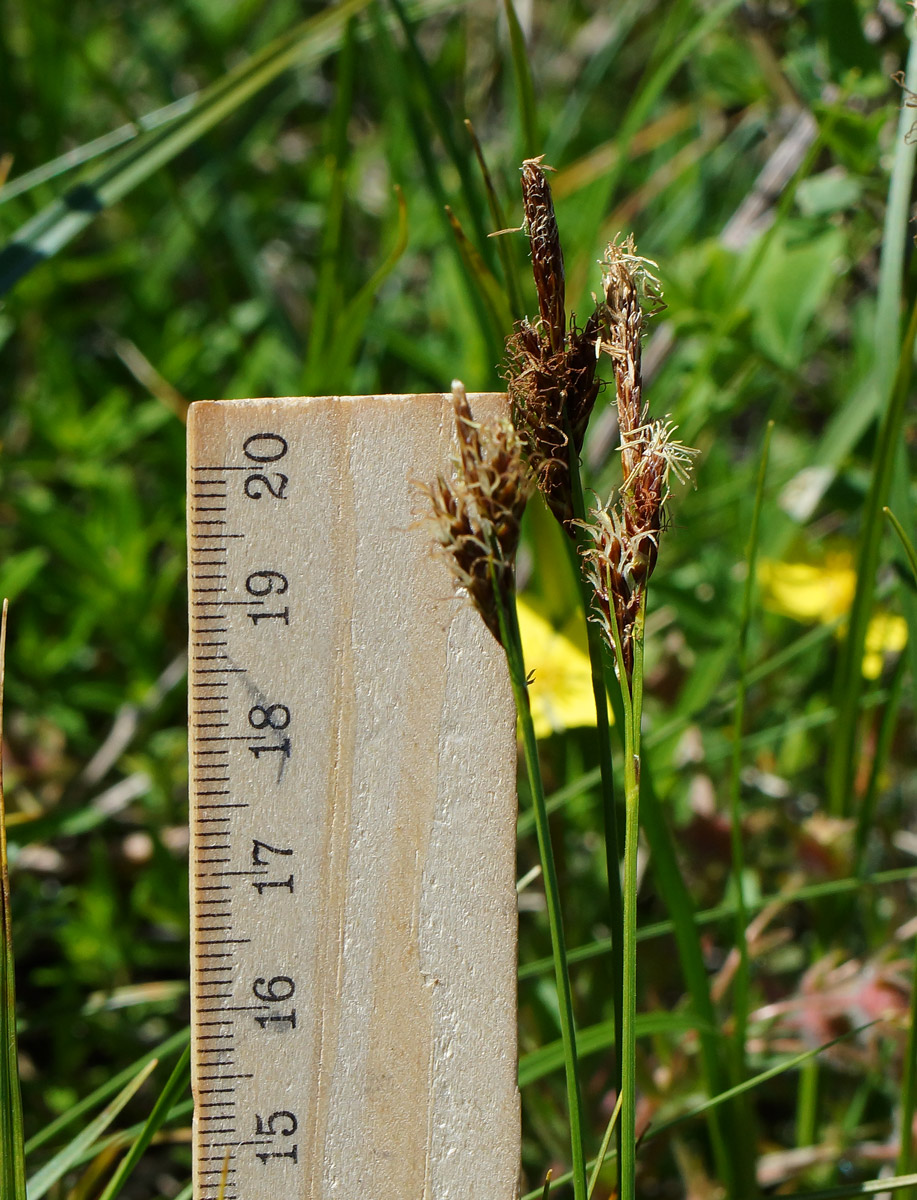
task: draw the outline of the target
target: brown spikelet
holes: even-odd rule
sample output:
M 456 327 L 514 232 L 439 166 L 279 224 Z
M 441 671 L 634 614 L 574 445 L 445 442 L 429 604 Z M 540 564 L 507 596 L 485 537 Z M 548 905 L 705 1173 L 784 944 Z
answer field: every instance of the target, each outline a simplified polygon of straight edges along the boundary
M 526 160 L 522 168 L 522 187 L 525 222 L 529 234 L 533 272 L 540 314 L 537 324 L 521 321 L 507 341 L 506 375 L 515 426 L 524 438 L 538 486 L 558 520 L 568 528 L 573 515 L 570 487 L 570 454 L 580 452 L 585 431 L 601 383 L 596 377 L 596 346 L 599 330 L 598 313 L 593 314 L 582 330 L 574 322 L 567 328 L 563 255 L 551 195 L 541 158 Z
M 655 264 L 638 256 L 631 237 L 619 244 L 616 239 L 607 249 L 603 267 L 604 302 L 599 310 L 601 333 L 597 344 L 611 357 L 615 382 L 622 461 L 622 482 L 616 499 L 590 512 L 591 521 L 583 524 L 593 543 L 583 551 L 585 569 L 594 589 L 596 617 L 613 649 L 616 634 L 621 646 L 625 672 L 629 678 L 633 668 L 633 631 L 647 583 L 655 567 L 660 533 L 664 530 L 669 472 L 686 481 L 694 451 L 673 440 L 674 426 L 667 420 L 649 420 L 642 392 L 641 341 L 645 319 L 663 307 L 659 281 L 651 271 Z
M 455 380 L 452 391 L 458 444 L 452 480 L 440 475 L 432 485 L 421 487 L 431 503 L 436 540 L 445 556 L 457 587 L 464 588 L 495 638 L 501 642 L 496 588 L 505 607 L 511 604 L 514 591 L 514 565 L 522 515 L 531 490 L 531 476 L 523 455 L 523 446 L 512 425 L 506 421 L 487 424 L 474 421 L 463 384 Z
M 563 350 L 566 329 L 564 261 L 550 188 L 544 170 L 541 165 L 544 156 L 523 161 L 521 176 L 525 220 L 530 240 L 533 273 L 538 299 L 541 320 L 552 354 Z

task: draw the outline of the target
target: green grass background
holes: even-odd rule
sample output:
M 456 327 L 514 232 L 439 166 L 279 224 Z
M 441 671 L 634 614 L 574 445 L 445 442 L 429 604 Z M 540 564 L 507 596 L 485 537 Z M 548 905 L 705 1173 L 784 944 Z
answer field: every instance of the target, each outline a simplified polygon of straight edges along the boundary
M 679 491 L 650 595 L 646 755 L 657 823 L 640 894 L 640 924 L 680 920 L 681 930 L 640 943 L 640 1086 L 647 1114 L 660 1122 L 870 1016 L 874 992 L 901 1018 L 835 1056 L 774 1077 L 725 1114 L 742 1144 L 768 1156 L 785 1187 L 809 1192 L 909 1168 L 898 1134 L 907 1091 L 906 1008 L 911 941 L 895 934 L 915 912 L 906 870 L 914 861 L 914 586 L 904 550 L 880 514 L 888 502 L 911 537 L 913 433 L 905 321 L 913 296 L 909 116 L 891 74 L 907 65 L 910 8 L 897 0 L 620 0 L 619 4 L 521 2 L 508 23 L 504 4 L 349 0 L 342 10 L 284 0 L 153 0 L 146 4 L 8 0 L 1 10 L 0 110 L 11 179 L 0 195 L 0 593 L 11 598 L 4 740 L 25 1137 L 30 1138 L 173 1034 L 172 1050 L 115 1121 L 118 1129 L 145 1118 L 174 1066 L 187 1016 L 187 774 L 185 726 L 184 403 L 202 398 L 443 390 L 458 375 L 471 391 L 501 388 L 500 353 L 513 318 L 536 311 L 523 236 L 485 237 L 522 219 L 517 170 L 526 154 L 546 153 L 567 260 L 568 306 L 586 318 L 605 241 L 624 231 L 658 264 L 669 306 L 646 350 L 649 400 L 699 451 L 696 490 Z M 609 935 L 592 735 L 580 729 L 543 742 L 545 780 L 563 801 L 554 830 L 570 947 L 586 948 L 573 976 L 577 1020 L 590 1047 L 583 1073 L 591 1153 L 611 1112 L 610 988 L 603 942 Z M 569 1166 L 557 1012 L 544 914 L 535 902 L 519 918 L 525 1188 Z M 860 567 L 848 638 L 768 612 L 752 597 L 739 776 L 732 765 L 744 575 L 760 455 L 768 421 L 775 422 L 757 545 L 762 557 L 814 562 L 847 553 Z M 774 942 L 754 951 L 739 1023 L 750 1017 L 746 1062 L 729 1057 L 735 992 L 708 998 L 708 1060 L 697 1050 L 702 994 L 735 942 L 730 918 L 695 928 L 689 911 L 732 901 L 729 799 L 737 779 L 747 899 L 814 886 L 773 920 Z M 714 1127 L 695 1119 L 641 1148 L 643 1194 L 712 1196 L 724 1170 Z M 527 598 L 560 628 L 572 619 L 578 598 L 556 530 L 536 502 L 528 516 L 521 562 Z M 118 1194 L 137 1200 L 178 1196 L 188 1181 L 187 1101 L 176 1092 L 176 1112 Z M 866 623 L 876 603 L 911 622 L 910 648 L 869 682 L 859 672 Z M 113 1158 L 100 1129 L 80 1152 L 97 1173 L 73 1192 L 84 1166 L 64 1165 L 47 1195 L 99 1197 Z M 586 484 L 606 494 L 617 466 L 605 392 L 586 443 Z M 854 960 L 855 998 L 820 1025 L 828 987 L 811 968 Z M 89 1122 L 93 1109 L 31 1151 L 32 1173 Z M 471 119 L 495 182 L 494 212 L 463 120 Z M 538 861 L 530 821 L 522 816 L 519 875 Z M 793 1000 L 798 1020 L 754 1017 L 764 1004 Z M 791 166 L 776 183 L 758 179 L 782 148 Z M 779 1154 L 814 1147 L 799 1171 Z M 609 1196 L 614 1170 L 601 1176 L 596 1196 Z

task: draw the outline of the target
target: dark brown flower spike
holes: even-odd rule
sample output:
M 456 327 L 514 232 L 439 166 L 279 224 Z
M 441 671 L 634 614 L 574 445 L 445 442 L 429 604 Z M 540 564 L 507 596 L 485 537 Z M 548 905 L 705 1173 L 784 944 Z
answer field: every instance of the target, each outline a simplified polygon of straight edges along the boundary
M 538 299 L 541 322 L 552 353 L 563 351 L 566 331 L 565 290 L 565 273 L 563 256 L 550 188 L 542 164 L 543 156 L 522 162 L 521 179 L 525 222 L 530 242 L 533 273 Z
M 521 442 L 510 422 L 480 423 L 473 419 L 462 382 L 453 381 L 452 392 L 459 452 L 454 460 L 454 477 L 448 480 L 440 475 L 431 486 L 421 488 L 430 499 L 437 542 L 446 557 L 456 586 L 464 589 L 496 639 L 501 641 L 496 589 L 505 608 L 512 604 L 514 591 L 514 561 L 519 539 L 522 514 L 531 491 L 531 475 L 524 458 Z
M 581 330 L 573 320 L 567 329 L 563 255 L 550 191 L 541 158 L 526 160 L 521 168 L 525 227 L 528 231 L 540 317 L 536 325 L 522 320 L 508 340 L 506 375 L 515 425 L 525 439 L 530 460 L 540 490 L 559 521 L 567 527 L 573 515 L 570 487 L 570 454 L 581 451 L 584 432 L 601 383 L 596 379 L 596 346 L 600 324 L 595 313 Z

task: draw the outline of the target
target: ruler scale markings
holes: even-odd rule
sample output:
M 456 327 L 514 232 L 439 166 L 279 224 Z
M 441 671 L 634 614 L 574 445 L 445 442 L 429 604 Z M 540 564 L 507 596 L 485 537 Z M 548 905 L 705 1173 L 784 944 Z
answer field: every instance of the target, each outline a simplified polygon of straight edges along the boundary
M 340 1195 L 384 1193 L 396 1200 L 512 1200 L 520 1144 L 515 1067 L 514 719 L 503 657 L 475 614 L 451 597 L 446 572 L 430 558 L 410 483 L 449 469 L 451 414 L 448 396 L 196 403 L 189 413 L 189 554 L 192 972 L 194 1200 L 218 1200 L 219 1179 L 231 1177 L 222 1200 L 329 1200 Z M 504 397 L 479 397 L 484 414 L 504 411 Z

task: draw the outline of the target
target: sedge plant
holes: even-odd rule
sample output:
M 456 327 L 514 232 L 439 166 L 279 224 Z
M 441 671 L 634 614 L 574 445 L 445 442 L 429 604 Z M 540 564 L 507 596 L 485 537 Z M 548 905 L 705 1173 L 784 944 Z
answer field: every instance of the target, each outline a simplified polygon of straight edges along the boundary
M 610 1122 L 592 1177 L 587 1183 L 583 1109 L 572 997 L 561 907 L 516 608 L 515 561 L 522 511 L 536 486 L 574 545 L 587 608 L 606 812 L 606 837 L 615 849 L 608 867 L 614 935 L 619 1095 L 619 1175 L 622 1200 L 634 1200 L 636 1185 L 636 910 L 644 640 L 647 584 L 656 564 L 660 536 L 665 527 L 670 474 L 686 482 L 694 452 L 673 439 L 672 422 L 649 417 L 642 390 L 641 344 L 646 318 L 663 308 L 654 263 L 639 256 L 631 238 L 609 244 L 602 265 L 602 296 L 583 328 L 566 319 L 563 258 L 547 180 L 539 158 L 523 163 L 523 195 L 540 316 L 536 321 L 522 320 L 508 340 L 507 377 L 512 420 L 488 424 L 474 420 L 462 383 L 452 383 L 458 450 L 453 478 L 440 477 L 427 489 L 437 541 L 446 556 L 456 585 L 464 590 L 506 653 L 532 795 L 558 995 L 570 1122 L 572 1177 L 575 1200 L 588 1200 L 615 1121 Z M 611 359 L 620 437 L 622 482 L 608 503 L 584 512 L 578 461 L 587 425 L 601 384 L 595 367 L 603 354 Z M 625 835 L 622 883 L 616 849 L 610 742 L 605 690 L 606 654 L 620 689 L 623 710 Z M 605 653 L 594 634 L 605 640 Z

